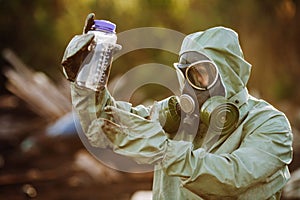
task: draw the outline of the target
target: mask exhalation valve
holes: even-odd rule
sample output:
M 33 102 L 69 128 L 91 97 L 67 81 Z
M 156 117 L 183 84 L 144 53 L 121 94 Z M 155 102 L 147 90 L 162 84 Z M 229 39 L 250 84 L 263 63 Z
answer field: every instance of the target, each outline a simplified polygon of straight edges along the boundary
M 195 109 L 195 103 L 192 97 L 186 94 L 184 94 L 179 97 L 179 103 L 182 111 L 189 114 L 193 113 Z

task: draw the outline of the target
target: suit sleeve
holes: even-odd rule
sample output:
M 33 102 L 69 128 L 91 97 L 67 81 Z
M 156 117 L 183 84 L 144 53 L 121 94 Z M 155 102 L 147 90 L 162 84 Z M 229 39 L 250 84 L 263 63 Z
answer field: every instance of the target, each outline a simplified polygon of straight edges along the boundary
M 267 120 L 252 132 L 246 135 L 239 148 L 230 153 L 220 154 L 208 153 L 203 148 L 193 149 L 193 143 L 181 141 L 173 141 L 169 140 L 167 150 L 164 158 L 162 162 L 163 169 L 168 175 L 180 177 L 183 186 L 193 192 L 204 198 L 211 199 L 223 197 L 229 197 L 239 196 L 252 188 L 257 188 L 270 180 L 271 176 L 281 171 L 291 162 L 292 156 L 292 136 L 288 121 L 283 115 L 278 115 Z M 285 183 L 286 180 L 281 179 L 276 183 L 272 183 L 269 189 L 265 189 L 257 190 L 256 197 L 268 198 Z
M 72 102 L 73 108 L 77 115 L 79 119 L 81 127 L 83 131 L 88 138 L 90 142 L 93 146 L 97 146 L 101 145 L 104 141 L 103 135 L 102 133 L 97 119 L 102 118 L 111 120 L 104 111 L 104 109 L 107 105 L 114 106 L 123 110 L 131 112 L 140 116 L 145 117 L 149 116 L 149 108 L 142 105 L 137 106 L 133 108 L 130 103 L 122 101 L 117 101 L 112 97 L 107 88 L 101 91 L 97 92 L 77 86 L 75 83 L 71 83 L 71 92 Z

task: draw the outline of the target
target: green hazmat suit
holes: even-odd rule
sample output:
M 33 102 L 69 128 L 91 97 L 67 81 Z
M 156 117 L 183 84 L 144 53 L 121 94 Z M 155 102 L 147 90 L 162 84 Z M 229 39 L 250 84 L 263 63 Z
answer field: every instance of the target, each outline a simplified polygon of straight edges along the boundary
M 71 88 L 73 105 L 80 118 L 82 128 L 90 142 L 94 146 L 103 147 L 110 146 L 119 154 L 135 158 L 138 163 L 151 163 L 155 164 L 153 187 L 153 199 L 161 200 L 192 199 L 280 199 L 281 191 L 290 176 L 287 165 L 292 161 L 292 137 L 291 128 L 285 115 L 266 102 L 255 98 L 248 94 L 246 86 L 250 75 L 251 65 L 244 60 L 237 33 L 230 29 L 222 27 L 215 27 L 202 32 L 190 34 L 183 41 L 180 54 L 190 51 L 197 51 L 207 56 L 217 65 L 222 82 L 225 88 L 225 98 L 239 108 L 239 120 L 238 125 L 232 133 L 218 136 L 214 143 L 204 147 L 203 140 L 195 138 L 191 141 L 168 138 L 168 134 L 159 124 L 159 116 L 148 118 L 153 115 L 152 111 L 163 109 L 159 102 L 151 107 L 138 106 L 133 108 L 129 102 L 115 101 L 107 89 L 99 92 L 95 92 L 81 88 L 72 82 Z M 113 120 L 113 116 L 118 116 L 119 121 L 114 124 L 102 119 Z M 127 126 L 126 130 L 118 128 L 118 123 Z M 108 140 L 117 145 L 112 145 Z M 113 130 L 108 129 L 115 126 Z

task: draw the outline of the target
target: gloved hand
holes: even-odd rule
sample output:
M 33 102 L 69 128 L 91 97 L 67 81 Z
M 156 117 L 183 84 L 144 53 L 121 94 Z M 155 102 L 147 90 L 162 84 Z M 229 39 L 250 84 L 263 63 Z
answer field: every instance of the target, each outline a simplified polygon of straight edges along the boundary
M 62 61 L 63 71 L 66 78 L 71 81 L 74 82 L 76 78 L 82 63 L 92 49 L 93 49 L 90 44 L 94 42 L 94 37 L 96 36 L 92 33 L 88 33 L 88 31 L 93 30 L 94 30 L 93 26 L 95 22 L 94 21 L 95 15 L 94 13 L 90 13 L 87 17 L 85 21 L 85 25 L 83 30 L 83 34 L 74 36 L 69 43 L 64 53 Z M 117 51 L 121 50 L 122 46 L 118 44 L 113 44 L 115 45 L 110 44 L 111 52 L 112 50 L 112 55 L 116 53 Z
M 106 106 L 105 112 L 113 118 L 114 122 L 104 119 L 101 128 L 103 132 L 109 140 L 113 143 L 115 152 L 122 155 L 133 158 L 137 163 L 144 164 L 151 164 L 156 163 L 162 160 L 165 151 L 167 146 L 167 138 L 158 120 L 158 107 L 155 103 L 152 109 L 152 113 L 150 119 L 146 119 L 134 114 L 117 108 L 112 106 Z
M 90 13 L 87 17 L 85 21 L 85 25 L 83 30 L 83 34 L 74 36 L 69 43 L 64 53 L 62 61 L 63 71 L 66 78 L 71 81 L 74 82 L 78 73 L 80 67 L 83 61 L 88 54 L 89 52 L 88 47 L 92 42 L 94 38 L 94 34 L 89 33 L 89 34 L 86 33 L 90 30 L 94 23 L 94 19 L 95 15 L 94 13 Z

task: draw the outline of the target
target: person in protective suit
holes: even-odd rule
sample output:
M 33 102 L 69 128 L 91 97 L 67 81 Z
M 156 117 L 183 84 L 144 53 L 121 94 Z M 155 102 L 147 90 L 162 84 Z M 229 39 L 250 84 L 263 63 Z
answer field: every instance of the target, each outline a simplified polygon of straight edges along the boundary
M 105 147 L 109 146 L 117 153 L 132 158 L 138 163 L 155 165 L 153 185 L 153 199 L 247 199 L 280 199 L 282 189 L 290 177 L 288 166 L 292 159 L 292 137 L 291 128 L 285 115 L 263 100 L 256 99 L 248 93 L 246 86 L 250 75 L 251 65 L 245 61 L 238 39 L 237 33 L 230 29 L 222 27 L 216 27 L 187 35 L 183 41 L 179 55 L 179 62 L 174 65 L 180 84 L 182 93 L 180 97 L 171 97 L 156 103 L 149 107 L 142 106 L 132 107 L 129 102 L 115 101 L 106 87 L 96 92 L 78 86 L 73 80 L 87 51 L 87 47 L 93 37 L 86 33 L 92 27 L 94 15 L 88 15 L 83 35 L 73 39 L 66 49 L 63 61 L 65 75 L 71 81 L 72 103 L 80 119 L 82 128 L 92 145 L 98 147 Z

